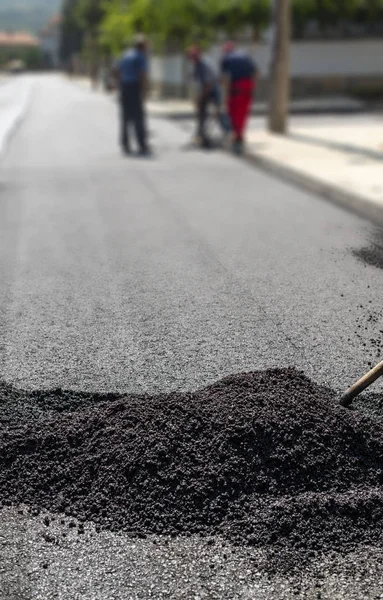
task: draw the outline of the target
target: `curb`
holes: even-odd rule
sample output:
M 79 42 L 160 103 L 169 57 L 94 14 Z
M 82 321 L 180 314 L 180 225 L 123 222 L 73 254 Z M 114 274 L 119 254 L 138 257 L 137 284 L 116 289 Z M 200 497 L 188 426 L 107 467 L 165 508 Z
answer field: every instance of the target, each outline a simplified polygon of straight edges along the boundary
M 290 115 L 333 115 L 364 114 L 370 111 L 365 107 L 349 107 L 333 106 L 335 107 L 319 108 L 291 108 L 289 112 Z M 149 109 L 149 113 L 152 117 L 161 118 L 177 121 L 189 120 L 195 118 L 195 113 L 191 111 L 181 111 L 177 112 L 167 111 L 158 111 L 155 109 Z M 267 116 L 267 110 L 255 107 L 251 112 L 251 117 L 262 117 Z
M 244 158 L 247 162 L 263 169 L 263 170 L 276 176 L 282 180 L 287 181 L 305 190 L 320 196 L 326 200 L 361 217 L 370 221 L 374 224 L 383 227 L 383 206 L 364 196 L 347 191 L 335 185 L 326 183 L 321 180 L 309 175 L 307 175 L 291 167 L 284 165 L 277 161 L 269 158 L 262 157 L 258 155 L 247 153 Z

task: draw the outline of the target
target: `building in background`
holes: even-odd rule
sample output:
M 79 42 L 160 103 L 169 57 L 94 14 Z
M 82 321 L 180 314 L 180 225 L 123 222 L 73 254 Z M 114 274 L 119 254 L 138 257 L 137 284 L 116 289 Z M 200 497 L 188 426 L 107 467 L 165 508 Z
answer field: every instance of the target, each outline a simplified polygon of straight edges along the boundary
M 51 19 L 45 28 L 39 34 L 41 50 L 42 50 L 44 66 L 53 69 L 59 68 L 60 64 L 60 45 L 61 23 L 62 17 L 58 15 Z

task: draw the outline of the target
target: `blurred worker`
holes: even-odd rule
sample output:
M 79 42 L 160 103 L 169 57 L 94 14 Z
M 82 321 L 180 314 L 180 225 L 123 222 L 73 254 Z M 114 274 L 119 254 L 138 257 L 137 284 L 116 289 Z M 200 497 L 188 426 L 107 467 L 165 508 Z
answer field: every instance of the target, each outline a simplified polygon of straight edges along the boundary
M 197 85 L 196 101 L 197 113 L 197 137 L 203 147 L 207 148 L 211 147 L 212 143 L 206 130 L 207 119 L 210 105 L 214 105 L 219 123 L 224 133 L 230 132 L 230 123 L 222 104 L 222 96 L 219 84 L 219 79 L 212 66 L 207 59 L 202 56 L 201 49 L 196 45 L 189 48 L 187 52 L 188 58 L 194 65 L 193 77 Z
M 121 143 L 123 151 L 127 154 L 131 153 L 131 148 L 129 136 L 129 125 L 133 123 L 140 154 L 146 156 L 149 152 L 147 141 L 144 102 L 148 87 L 148 70 L 147 43 L 145 37 L 141 34 L 136 36 L 133 47 L 125 52 L 118 62 L 115 70 L 119 85 L 121 113 Z
M 223 56 L 221 64 L 221 69 L 223 84 L 226 94 L 227 108 L 230 119 L 233 132 L 233 151 L 237 154 L 242 154 L 244 146 L 244 134 L 247 122 L 251 109 L 257 81 L 257 66 L 250 56 L 244 51 L 236 49 L 234 42 L 227 42 L 223 48 Z

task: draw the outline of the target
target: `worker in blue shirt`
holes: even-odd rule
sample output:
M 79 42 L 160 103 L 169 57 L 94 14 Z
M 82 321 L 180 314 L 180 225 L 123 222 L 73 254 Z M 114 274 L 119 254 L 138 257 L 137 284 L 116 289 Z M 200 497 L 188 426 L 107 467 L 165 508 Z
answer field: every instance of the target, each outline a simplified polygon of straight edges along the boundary
M 196 44 L 188 49 L 187 54 L 188 58 L 193 64 L 193 78 L 197 86 L 196 100 L 197 116 L 197 138 L 203 147 L 208 148 L 212 145 L 206 130 L 206 124 L 210 105 L 214 105 L 219 124 L 225 134 L 229 133 L 231 128 L 230 122 L 222 106 L 222 96 L 218 77 L 213 67 L 205 57 L 203 57 L 201 50 Z
M 144 35 L 137 35 L 132 48 L 126 51 L 118 62 L 115 69 L 119 87 L 119 96 L 121 112 L 121 143 L 124 154 L 131 154 L 131 148 L 129 134 L 129 126 L 133 123 L 140 154 L 146 156 L 149 152 L 147 142 L 147 137 L 145 119 L 144 101 L 148 87 L 148 70 L 147 43 Z

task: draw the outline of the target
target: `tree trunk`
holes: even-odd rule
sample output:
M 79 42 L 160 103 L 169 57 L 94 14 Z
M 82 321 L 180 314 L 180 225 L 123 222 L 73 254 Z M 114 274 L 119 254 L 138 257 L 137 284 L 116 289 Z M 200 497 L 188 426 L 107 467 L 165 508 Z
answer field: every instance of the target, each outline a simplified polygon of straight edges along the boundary
M 290 80 L 289 65 L 290 57 L 289 53 L 291 29 L 291 11 L 290 0 L 275 0 L 274 5 L 274 22 L 275 30 L 272 53 L 271 78 L 271 92 L 269 112 L 269 128 L 271 132 L 282 134 L 286 133 L 288 125 L 288 117 L 290 86 Z

